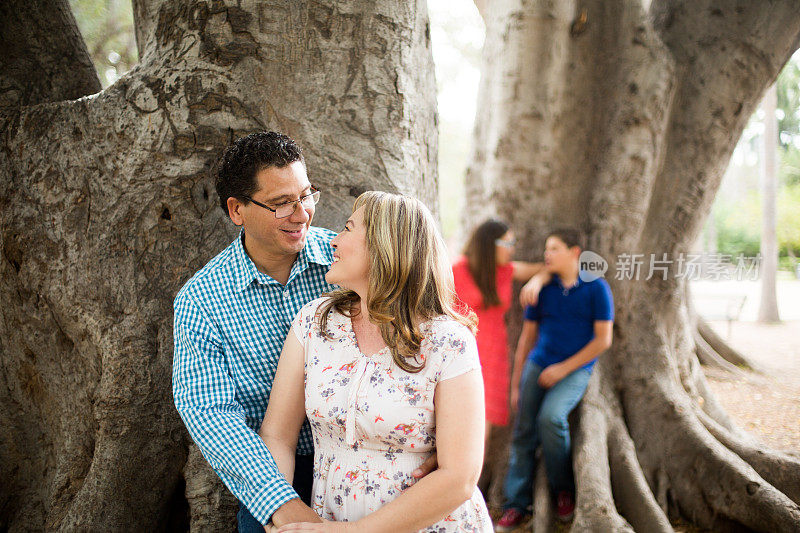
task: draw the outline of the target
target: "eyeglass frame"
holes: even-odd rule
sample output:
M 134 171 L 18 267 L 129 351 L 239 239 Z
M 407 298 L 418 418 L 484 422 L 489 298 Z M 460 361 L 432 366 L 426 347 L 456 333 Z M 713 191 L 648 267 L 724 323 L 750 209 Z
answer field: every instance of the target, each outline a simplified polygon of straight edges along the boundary
M 517 242 L 516 239 L 511 239 L 505 240 L 499 238 L 495 240 L 495 244 L 496 246 L 500 246 L 506 248 L 511 248 L 515 247 Z
M 295 200 L 281 203 L 274 209 L 248 196 L 243 196 L 243 199 L 253 203 L 258 206 L 268 210 L 274 214 L 276 219 L 281 219 L 291 217 L 296 212 L 298 204 L 302 205 L 302 202 L 307 198 L 313 198 L 316 194 L 316 199 L 312 207 L 316 205 L 319 201 L 320 195 L 320 190 L 312 186 L 312 192 Z M 285 216 L 279 217 L 276 215 L 279 208 L 290 205 L 292 203 L 292 211 Z

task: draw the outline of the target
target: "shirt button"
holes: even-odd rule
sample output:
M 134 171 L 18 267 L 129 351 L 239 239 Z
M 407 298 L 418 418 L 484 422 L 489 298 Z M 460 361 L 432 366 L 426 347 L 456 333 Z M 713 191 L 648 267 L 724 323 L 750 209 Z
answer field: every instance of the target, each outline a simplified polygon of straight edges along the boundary
M 290 295 L 288 290 L 284 290 L 286 291 L 283 291 L 283 297 L 286 299 L 288 299 Z

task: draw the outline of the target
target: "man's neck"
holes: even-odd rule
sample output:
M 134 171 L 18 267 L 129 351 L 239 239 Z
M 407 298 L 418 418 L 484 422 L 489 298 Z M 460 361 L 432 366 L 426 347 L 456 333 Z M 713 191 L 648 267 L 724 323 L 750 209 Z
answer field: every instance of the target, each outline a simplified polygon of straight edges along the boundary
M 287 284 L 291 271 L 292 267 L 299 254 L 289 255 L 281 254 L 279 255 L 271 254 L 263 250 L 253 249 L 253 247 L 248 245 L 246 235 L 243 242 L 245 251 L 260 272 L 268 275 L 283 285 Z
M 562 285 L 566 288 L 570 288 L 576 284 L 578 279 L 579 273 L 579 268 L 577 264 L 576 264 L 571 267 L 565 272 L 558 272 L 557 274 L 561 280 Z

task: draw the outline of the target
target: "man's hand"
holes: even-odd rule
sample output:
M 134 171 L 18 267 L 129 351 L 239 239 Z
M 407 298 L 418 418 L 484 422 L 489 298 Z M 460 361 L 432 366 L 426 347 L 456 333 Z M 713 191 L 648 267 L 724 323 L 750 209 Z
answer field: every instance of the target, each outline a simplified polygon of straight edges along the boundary
M 570 373 L 568 369 L 561 363 L 555 363 L 545 368 L 540 374 L 538 380 L 538 384 L 543 387 L 549 389 Z
M 279 528 L 287 524 L 301 522 L 321 522 L 322 520 L 315 512 L 298 498 L 295 498 L 285 503 L 274 512 L 271 520 L 275 527 Z M 265 531 L 270 532 L 269 526 L 265 526 Z
M 438 467 L 437 455 L 435 451 L 424 463 L 423 463 L 416 469 L 412 472 L 412 476 L 416 479 L 420 479 L 430 473 Z

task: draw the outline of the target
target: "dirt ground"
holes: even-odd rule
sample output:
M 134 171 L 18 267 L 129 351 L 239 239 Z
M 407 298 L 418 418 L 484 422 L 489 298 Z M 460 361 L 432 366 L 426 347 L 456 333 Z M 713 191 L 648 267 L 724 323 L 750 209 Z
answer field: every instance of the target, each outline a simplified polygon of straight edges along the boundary
M 755 322 L 734 322 L 728 335 L 728 322 L 711 322 L 714 329 L 734 347 L 761 367 L 761 373 L 748 372 L 741 376 L 734 376 L 729 373 L 706 369 L 710 386 L 737 425 L 753 435 L 770 448 L 800 454 L 800 321 L 788 321 L 778 324 L 762 324 Z

